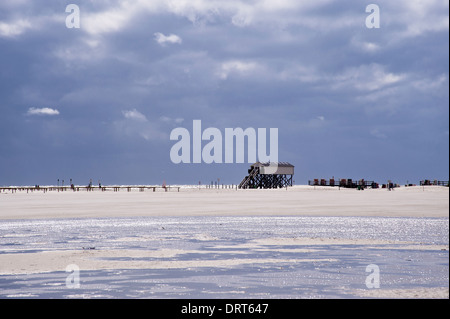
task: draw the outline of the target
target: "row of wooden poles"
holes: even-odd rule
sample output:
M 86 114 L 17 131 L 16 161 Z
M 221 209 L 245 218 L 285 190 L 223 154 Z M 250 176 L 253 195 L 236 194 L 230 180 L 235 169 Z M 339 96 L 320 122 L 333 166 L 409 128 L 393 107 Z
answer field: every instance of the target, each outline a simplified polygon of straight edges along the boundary
M 154 193 L 158 189 L 162 189 L 166 192 L 172 189 L 176 189 L 179 193 L 181 187 L 177 186 L 142 186 L 138 185 L 132 186 L 128 185 L 124 186 L 79 186 L 72 185 L 70 186 L 43 186 L 45 187 L 37 186 L 22 186 L 4 187 L 0 187 L 0 191 L 4 192 L 7 191 L 14 193 L 18 191 L 24 191 L 28 192 L 41 191 L 45 192 L 52 191 L 62 192 L 67 191 L 72 191 L 76 192 L 81 191 L 104 191 L 111 190 L 115 192 L 125 189 L 129 192 L 133 189 L 137 189 L 142 192 L 147 189 L 151 189 Z

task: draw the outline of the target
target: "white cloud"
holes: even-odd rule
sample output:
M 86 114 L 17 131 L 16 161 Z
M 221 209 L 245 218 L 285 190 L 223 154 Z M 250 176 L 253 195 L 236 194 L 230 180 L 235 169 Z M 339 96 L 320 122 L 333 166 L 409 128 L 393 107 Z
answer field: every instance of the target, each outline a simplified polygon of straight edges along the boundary
M 281 71 L 273 70 L 271 72 L 272 76 L 284 81 L 298 80 L 304 83 L 313 83 L 331 88 L 335 90 L 347 89 L 361 91 L 375 91 L 395 85 L 399 84 L 403 81 L 408 79 L 408 74 L 389 72 L 384 65 L 375 63 L 365 64 L 359 66 L 346 68 L 340 72 L 335 74 L 322 72 L 314 66 L 306 66 L 293 63 L 286 65 Z
M 398 74 L 387 72 L 383 65 L 372 63 L 372 64 L 349 68 L 340 74 L 332 78 L 334 83 L 333 88 L 338 89 L 348 87 L 352 87 L 362 91 L 374 91 L 401 81 L 406 77 L 404 74 Z
M 375 52 L 379 50 L 380 48 L 380 46 L 378 44 L 370 42 L 366 42 L 362 43 L 362 49 L 368 52 Z
M 0 37 L 11 38 L 16 38 L 23 35 L 28 32 L 36 32 L 51 28 L 55 25 L 64 26 L 65 16 L 59 12 L 50 12 L 32 14 L 33 10 L 27 7 L 22 8 L 22 3 L 18 2 L 16 7 L 14 7 L 12 11 L 8 11 L 8 7 L 4 10 L 7 17 L 9 15 L 16 18 L 6 21 L 0 21 Z M 3 11 L 0 5 L 0 12 L 4 12 Z
M 90 34 L 95 35 L 119 31 L 125 27 L 132 19 L 132 18 L 137 11 L 137 6 L 126 6 L 123 4 L 117 7 L 110 8 L 107 10 L 94 13 L 85 13 L 81 10 L 81 19 L 82 29 Z
M 171 43 L 173 44 L 177 43 L 180 44 L 182 43 L 182 39 L 178 36 L 174 34 L 169 34 L 171 35 L 165 36 L 164 34 L 157 32 L 158 33 L 154 33 L 155 37 L 155 39 L 159 44 L 163 46 L 167 43 Z
M 433 0 L 424 1 L 418 0 L 412 0 L 408 1 L 396 2 L 389 3 L 390 10 L 395 10 L 397 14 L 389 15 L 383 15 L 383 19 L 385 19 L 387 27 L 391 27 L 395 25 L 399 25 L 401 30 L 398 35 L 402 37 L 412 37 L 419 36 L 425 33 L 430 32 L 448 31 L 449 27 L 449 14 L 448 16 L 449 5 L 449 1 Z
M 165 127 L 161 126 L 161 121 L 155 120 L 149 120 L 146 116 L 135 109 L 130 110 L 122 111 L 122 113 L 125 119 L 121 119 L 113 122 L 113 126 L 116 133 L 123 137 L 129 138 L 133 138 L 133 139 L 137 137 L 142 138 L 147 141 L 166 141 L 168 138 Z
M 442 74 L 435 78 L 422 78 L 417 80 L 412 83 L 415 89 L 425 92 L 429 94 L 439 92 L 444 92 L 446 89 L 448 93 L 448 77 L 446 74 Z
M 227 79 L 230 74 L 248 75 L 253 72 L 260 68 L 259 64 L 255 62 L 247 62 L 236 60 L 232 60 L 234 61 L 230 61 L 222 63 L 218 72 L 219 77 L 222 79 Z
M 240 27 L 244 27 L 249 25 L 251 24 L 253 19 L 251 15 L 247 14 L 238 13 L 232 17 L 232 23 L 236 26 Z
M 295 0 L 267 0 L 255 1 L 250 3 L 240 0 L 225 1 L 221 0 L 154 0 L 150 1 L 142 0 L 131 1 L 123 0 L 111 0 L 104 9 L 96 12 L 82 12 L 82 29 L 91 34 L 100 34 L 119 31 L 132 23 L 135 17 L 144 12 L 154 14 L 169 13 L 184 17 L 194 24 L 199 25 L 216 21 L 224 17 L 236 26 L 243 27 L 256 24 L 285 24 L 289 23 L 305 25 L 316 28 L 322 24 L 327 29 L 330 23 L 326 18 L 320 18 L 318 22 L 316 18 L 309 18 L 308 10 L 323 6 L 334 0 L 299 1 Z M 169 43 L 181 43 L 179 37 L 171 39 Z M 344 24 L 348 24 L 349 18 L 343 17 Z
M 49 108 L 36 108 L 32 107 L 28 109 L 27 114 L 28 115 L 49 115 L 51 116 L 58 115 L 60 114 L 58 110 Z
M 135 109 L 131 110 L 122 111 L 122 113 L 126 119 L 129 119 L 142 122 L 147 122 L 148 120 L 145 115 L 141 113 Z
M 28 29 L 32 27 L 30 22 L 26 20 L 20 19 L 20 20 L 10 23 L 0 22 L 0 37 L 15 37 L 20 35 Z
M 374 53 L 379 52 L 382 48 L 380 44 L 381 43 L 369 42 L 363 39 L 359 39 L 359 37 L 353 37 L 351 41 L 352 46 L 359 50 L 369 53 Z
M 182 118 L 172 118 L 165 116 L 161 116 L 160 119 L 160 121 L 164 122 L 164 123 L 179 124 L 183 122 L 185 120 Z
M 380 131 L 379 129 L 375 128 L 376 129 L 372 129 L 370 132 L 371 135 L 377 138 L 383 139 L 387 138 L 387 135 Z
M 313 66 L 309 65 L 310 66 L 301 65 L 297 63 L 288 63 L 282 70 L 277 72 L 275 69 L 272 74 L 282 81 L 298 80 L 305 83 L 314 83 L 323 80 L 323 75 L 321 75 L 319 71 Z
M 88 6 L 81 7 L 81 30 L 92 35 L 121 31 L 134 22 L 136 17 L 142 14 L 162 14 L 169 13 L 184 17 L 195 24 L 213 22 L 224 18 L 229 20 L 233 25 L 241 27 L 252 25 L 300 25 L 311 29 L 323 31 L 360 26 L 363 25 L 365 16 L 364 5 L 360 6 L 355 2 L 353 10 L 346 10 L 349 5 L 342 5 L 342 11 L 336 9 L 334 14 L 330 17 L 328 8 L 339 2 L 334 0 L 299 1 L 295 0 L 259 0 L 255 1 L 231 0 L 227 1 L 219 0 L 137 0 L 133 1 L 123 0 L 96 1 L 95 10 L 89 10 Z M 448 9 L 448 2 L 440 0 L 402 0 L 404 1 L 387 2 L 381 5 L 382 28 L 400 27 L 396 30 L 402 32 L 409 36 L 414 36 L 429 32 L 447 30 L 449 26 Z M 14 36 L 20 34 L 30 26 L 26 19 L 10 23 L 0 22 L 0 36 Z M 1 0 L 0 9 L 27 11 L 28 1 L 22 0 L 13 1 L 9 0 Z M 57 17 L 64 19 L 66 13 L 56 12 Z M 373 46 L 369 45 L 367 49 L 372 50 Z M 323 8 L 325 13 L 320 13 Z M 35 28 L 35 23 L 30 24 Z

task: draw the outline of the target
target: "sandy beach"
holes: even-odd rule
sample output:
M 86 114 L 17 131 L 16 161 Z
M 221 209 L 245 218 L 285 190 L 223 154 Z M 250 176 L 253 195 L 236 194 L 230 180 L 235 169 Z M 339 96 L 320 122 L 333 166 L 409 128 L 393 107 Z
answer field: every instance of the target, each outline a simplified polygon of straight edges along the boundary
M 184 186 L 178 191 L 122 191 L 62 192 L 22 191 L 0 194 L 0 280 L 0 298 L 232 298 L 448 298 L 448 264 L 449 192 L 447 187 L 403 187 L 390 191 L 383 189 L 363 190 L 301 186 L 286 189 L 270 190 L 202 189 Z M 378 289 L 367 289 L 365 285 L 366 267 L 370 264 L 380 265 L 382 286 Z M 80 268 L 82 287 L 75 291 L 66 287 L 67 265 L 75 265 Z
M 296 186 L 287 189 L 263 190 L 250 190 L 181 188 L 179 192 L 173 190 L 166 192 L 160 190 L 156 192 L 148 191 L 141 192 L 137 191 L 128 192 L 124 190 L 118 192 L 108 191 L 77 192 L 69 191 L 61 192 L 53 191 L 44 193 L 40 191 L 30 192 L 23 191 L 12 194 L 0 193 L 0 219 L 62 218 L 113 217 L 148 216 L 299 216 L 378 216 L 401 217 L 449 217 L 449 189 L 445 187 L 403 187 L 390 191 L 383 189 L 367 189 L 363 191 L 352 189 L 304 186 Z

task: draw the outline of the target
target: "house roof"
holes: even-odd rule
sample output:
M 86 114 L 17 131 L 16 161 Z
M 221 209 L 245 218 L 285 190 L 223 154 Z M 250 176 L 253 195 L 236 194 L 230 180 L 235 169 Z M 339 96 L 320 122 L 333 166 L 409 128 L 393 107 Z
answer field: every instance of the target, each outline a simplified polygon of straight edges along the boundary
M 257 162 L 253 164 L 250 166 L 256 167 L 269 166 L 273 165 L 273 166 L 277 165 L 279 167 L 293 167 L 295 166 L 287 162 L 267 162 L 265 163 Z

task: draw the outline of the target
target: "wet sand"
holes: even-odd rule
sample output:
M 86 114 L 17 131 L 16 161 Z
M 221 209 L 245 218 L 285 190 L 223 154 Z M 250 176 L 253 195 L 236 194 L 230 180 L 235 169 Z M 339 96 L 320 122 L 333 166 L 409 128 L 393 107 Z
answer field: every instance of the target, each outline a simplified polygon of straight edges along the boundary
M 57 297 L 69 297 L 71 292 L 64 288 L 65 270 L 68 265 L 75 264 L 89 280 L 101 280 L 105 273 L 129 274 L 123 284 L 129 291 L 136 283 L 136 275 L 145 270 L 158 274 L 170 272 L 162 281 L 166 290 L 158 294 L 154 289 L 143 297 L 176 297 L 173 291 L 180 291 L 180 297 L 213 297 L 240 298 L 249 296 L 271 298 L 448 298 L 448 240 L 449 192 L 447 187 L 404 187 L 389 191 L 382 189 L 358 191 L 353 189 L 297 186 L 289 189 L 269 190 L 244 190 L 183 188 L 178 192 L 151 191 L 89 192 L 21 192 L 0 194 L 0 273 L 5 283 L 12 278 L 21 278 L 27 283 L 21 288 L 17 283 L 10 287 L 5 286 L 0 297 L 42 297 L 53 287 Z M 372 263 L 382 263 L 383 285 L 380 289 L 364 289 L 365 266 Z M 199 276 L 198 272 L 225 274 L 230 271 L 231 276 L 220 276 L 218 287 L 194 292 L 201 285 L 208 286 L 213 277 L 209 275 Z M 96 289 L 92 296 L 109 298 L 134 296 L 131 292 L 114 295 L 102 294 L 113 289 L 106 284 L 106 290 Z M 116 223 L 111 232 L 100 232 L 112 222 Z M 417 285 L 408 283 L 404 278 L 421 279 Z M 89 298 L 89 289 L 74 295 Z M 151 223 L 140 233 L 135 233 L 141 224 Z M 177 286 L 176 280 L 192 282 L 182 287 Z M 62 279 L 51 285 L 57 273 Z M 296 283 L 296 287 L 285 287 L 286 282 Z M 440 232 L 438 243 L 432 235 Z M 255 273 L 262 277 L 259 287 Z M 365 222 L 370 234 L 361 228 Z M 309 283 L 305 273 L 315 279 Z M 157 230 L 152 223 L 161 223 Z M 233 284 L 237 277 L 242 284 Z M 137 226 L 126 226 L 127 222 Z M 80 228 L 72 224 L 80 223 Z

